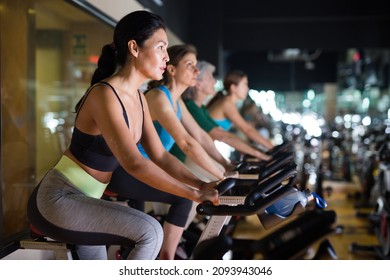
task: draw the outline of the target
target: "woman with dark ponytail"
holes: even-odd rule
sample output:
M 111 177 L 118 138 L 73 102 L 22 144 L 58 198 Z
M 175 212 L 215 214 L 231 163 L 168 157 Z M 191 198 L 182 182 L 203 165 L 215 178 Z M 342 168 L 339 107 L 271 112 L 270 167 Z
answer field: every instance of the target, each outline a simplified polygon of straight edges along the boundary
M 181 171 L 180 163 L 164 149 L 154 128 L 145 98 L 137 89 L 149 79 L 161 80 L 169 58 L 167 51 L 168 40 L 163 20 L 158 16 L 146 11 L 136 11 L 127 15 L 119 21 L 115 29 L 113 43 L 104 46 L 90 87 L 76 107 L 77 114 L 70 146 L 55 166 L 47 172 L 30 197 L 27 216 L 32 225 L 47 236 L 62 242 L 77 244 L 80 259 L 107 259 L 106 245 L 133 246 L 127 259 L 154 259 L 158 256 L 163 238 L 163 231 L 158 221 L 141 211 L 100 199 L 115 169 L 120 165 L 130 174 L 139 180 L 157 189 L 199 202 L 209 200 L 215 204 L 219 203 L 217 191 L 213 188 L 215 184 L 201 190 L 192 188 L 187 185 L 202 185 L 202 181 Z M 137 147 L 140 142 L 151 154 L 150 160 L 141 155 Z M 175 179 L 165 169 L 179 171 Z M 184 183 L 178 180 L 186 175 L 188 180 Z
M 117 64 L 116 63 L 116 50 L 114 45 L 113 43 L 109 45 L 105 45 L 102 49 L 102 52 L 100 57 L 98 61 L 98 65 L 97 69 L 96 69 L 91 81 L 91 86 L 104 79 L 105 78 L 110 76 L 115 72 Z

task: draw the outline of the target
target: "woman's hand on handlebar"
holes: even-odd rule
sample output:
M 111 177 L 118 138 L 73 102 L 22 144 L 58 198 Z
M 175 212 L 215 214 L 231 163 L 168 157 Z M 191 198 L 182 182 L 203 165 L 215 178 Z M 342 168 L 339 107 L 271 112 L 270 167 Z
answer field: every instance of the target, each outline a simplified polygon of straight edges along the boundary
M 209 182 L 204 182 L 197 188 L 201 190 L 206 189 L 215 189 L 220 181 L 213 181 Z
M 227 178 L 239 178 L 239 172 L 235 170 L 236 171 L 226 171 L 224 174 L 224 179 Z
M 237 165 L 233 163 L 230 162 L 229 164 L 225 166 L 225 174 L 229 172 L 230 172 L 234 171 L 237 167 Z M 226 175 L 225 176 L 226 178 Z
M 264 153 L 260 151 L 256 151 L 256 155 L 257 159 L 261 160 L 268 161 L 272 158 L 271 156 Z
M 198 190 L 199 194 L 199 201 L 197 202 L 201 203 L 207 201 L 211 202 L 214 205 L 219 205 L 219 199 L 218 192 L 215 188 L 216 184 L 213 184 L 216 182 L 212 182 L 208 183 L 205 183 L 202 188 Z
M 262 143 L 264 147 L 265 146 L 267 149 L 271 149 L 275 147 L 275 146 L 270 139 L 265 138 L 264 141 L 264 143 Z

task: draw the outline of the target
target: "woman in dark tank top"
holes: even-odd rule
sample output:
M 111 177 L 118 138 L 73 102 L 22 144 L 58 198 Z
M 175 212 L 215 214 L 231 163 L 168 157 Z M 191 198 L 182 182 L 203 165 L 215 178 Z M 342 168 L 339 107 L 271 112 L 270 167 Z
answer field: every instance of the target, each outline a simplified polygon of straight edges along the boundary
M 28 208 L 28 218 L 32 225 L 47 236 L 59 241 L 77 244 L 81 259 L 107 259 L 105 245 L 115 244 L 134 247 L 127 258 L 132 259 L 156 259 L 162 243 L 163 235 L 161 226 L 154 218 L 137 210 L 100 199 L 115 168 L 120 165 L 131 175 L 154 188 L 199 202 L 208 200 L 215 204 L 220 202 L 215 188 L 216 182 L 205 184 L 182 167 L 180 163 L 163 148 L 154 129 L 144 97 L 139 95 L 138 89 L 147 79 L 161 79 L 169 58 L 166 49 L 168 42 L 164 21 L 158 16 L 146 11 L 136 11 L 127 15 L 119 21 L 114 31 L 114 42 L 104 46 L 90 88 L 77 106 L 77 117 L 75 121 L 75 130 L 70 147 L 55 166 L 47 172 L 30 197 Z M 147 159 L 140 154 L 137 147 L 139 140 L 149 153 L 151 160 Z M 175 170 L 175 178 L 167 175 Z M 188 187 L 204 185 L 202 189 Z

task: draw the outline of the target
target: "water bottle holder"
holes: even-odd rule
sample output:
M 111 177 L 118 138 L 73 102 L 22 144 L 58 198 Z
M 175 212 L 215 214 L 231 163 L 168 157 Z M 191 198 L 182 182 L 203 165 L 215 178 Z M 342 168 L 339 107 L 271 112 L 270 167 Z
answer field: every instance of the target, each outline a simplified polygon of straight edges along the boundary
M 276 226 L 285 221 L 305 211 L 305 208 L 299 203 L 297 203 L 293 208 L 292 212 L 287 216 L 282 216 L 277 214 L 271 213 L 267 213 L 264 211 L 257 213 L 257 215 L 261 223 L 265 229 L 269 229 Z

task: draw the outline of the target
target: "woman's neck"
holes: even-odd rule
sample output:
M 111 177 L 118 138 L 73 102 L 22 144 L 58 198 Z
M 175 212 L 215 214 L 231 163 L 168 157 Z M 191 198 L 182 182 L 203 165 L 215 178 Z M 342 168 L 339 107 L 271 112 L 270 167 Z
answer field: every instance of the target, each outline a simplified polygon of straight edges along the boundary
M 146 78 L 140 75 L 137 75 L 137 73 L 132 71 L 128 68 L 123 68 L 120 70 L 112 76 L 113 81 L 119 85 L 127 92 L 132 92 L 137 91 L 146 80 Z
M 197 91 L 193 98 L 194 103 L 199 107 L 201 107 L 203 104 L 207 96 L 207 94 L 201 91 Z
M 187 88 L 187 86 L 181 85 L 176 83 L 172 83 L 165 86 L 170 90 L 173 102 L 176 102 L 181 96 Z
M 238 99 L 233 93 L 228 93 L 225 98 L 229 100 L 234 103 L 235 103 L 239 100 Z

